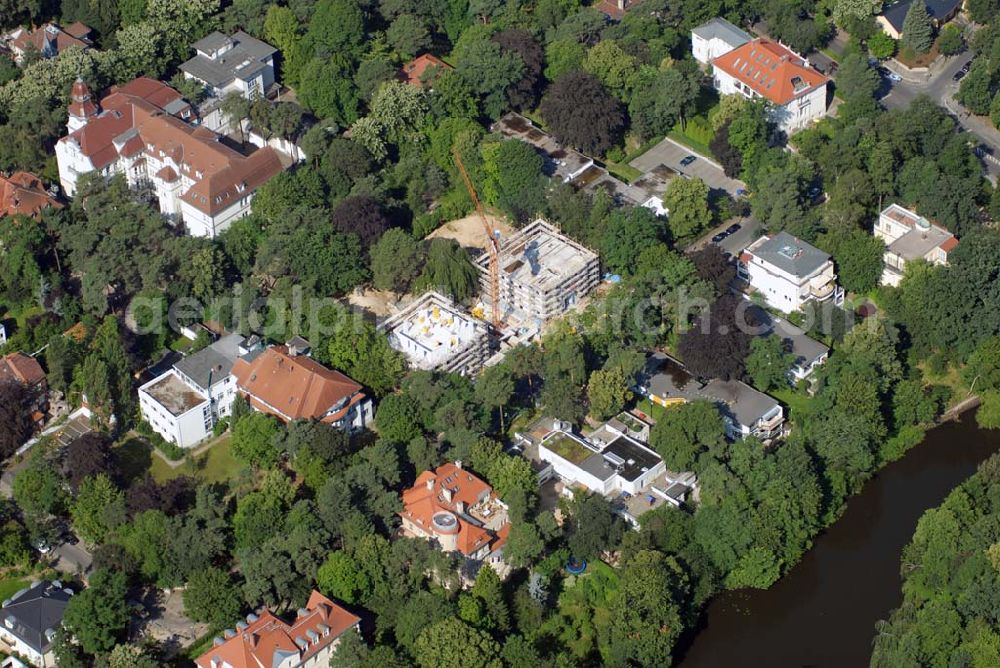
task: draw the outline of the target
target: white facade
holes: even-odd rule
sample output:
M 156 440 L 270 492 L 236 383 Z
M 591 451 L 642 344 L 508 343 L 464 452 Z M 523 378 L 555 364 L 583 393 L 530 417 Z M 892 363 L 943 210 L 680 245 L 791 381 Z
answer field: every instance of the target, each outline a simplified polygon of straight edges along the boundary
M 897 287 L 902 280 L 907 262 L 918 260 L 923 260 L 931 264 L 943 266 L 948 264 L 948 254 L 959 243 L 953 234 L 944 228 L 934 224 L 915 212 L 904 208 L 894 203 L 882 211 L 873 229 L 873 234 L 887 245 L 883 258 L 883 273 L 881 279 L 881 284 Z
M 636 454 L 647 457 L 651 466 L 636 467 L 635 471 L 627 471 L 626 465 L 634 466 L 635 460 L 619 461 L 612 449 L 614 444 L 594 443 L 563 430 L 556 430 L 539 444 L 538 453 L 541 460 L 550 464 L 558 477 L 567 482 L 580 485 L 595 493 L 606 497 L 623 493 L 634 496 L 646 489 L 657 477 L 665 473 L 666 467 L 659 455 L 635 440 L 623 434 L 616 434 L 618 443 Z M 574 453 L 568 458 L 557 451 Z M 561 441 L 561 446 L 554 445 Z
M 236 395 L 235 378 L 229 374 L 212 383 L 210 392 L 203 389 L 176 369 L 171 369 L 139 388 L 140 411 L 144 420 L 164 439 L 183 448 L 191 448 L 211 436 L 215 425 L 218 420 L 229 415 Z
M 770 101 L 768 107 L 770 119 L 786 134 L 791 134 L 826 116 L 827 110 L 827 88 L 825 83 L 783 105 L 777 105 Z M 760 97 L 755 91 L 735 77 L 716 67 L 713 73 L 713 83 L 716 90 L 722 95 L 738 94 L 750 99 Z
M 216 31 L 194 44 L 196 56 L 180 66 L 185 78 L 197 81 L 207 88 L 211 97 L 221 98 L 230 93 L 237 93 L 248 99 L 262 97 L 275 82 L 273 53 L 277 52 L 273 47 L 239 30 L 230 37 Z
M 716 58 L 750 41 L 752 38 L 749 34 L 722 18 L 715 18 L 705 24 L 693 29 L 691 34 L 692 54 L 696 61 L 704 65 L 708 65 Z
M 738 266 L 738 276 L 749 283 L 750 287 L 762 295 L 768 305 L 784 313 L 790 313 L 800 310 L 809 301 L 823 301 L 833 298 L 840 304 L 843 299 L 843 289 L 837 286 L 833 261 L 829 255 L 783 232 L 773 238 L 763 237 L 746 249 Z M 799 264 L 799 259 L 808 254 L 811 259 Z

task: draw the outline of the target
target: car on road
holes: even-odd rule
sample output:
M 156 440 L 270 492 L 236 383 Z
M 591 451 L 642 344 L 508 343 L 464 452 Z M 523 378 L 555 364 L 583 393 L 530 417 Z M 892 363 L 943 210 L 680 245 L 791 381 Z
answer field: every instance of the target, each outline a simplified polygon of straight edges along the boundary
M 727 235 L 731 235 L 735 233 L 741 229 L 741 224 L 736 223 L 729 226 L 725 231 Z
M 969 59 L 962 67 L 960 71 L 967 73 L 971 70 L 972 65 L 973 61 Z
M 966 76 L 967 72 L 963 70 L 958 70 L 953 76 L 953 81 L 957 82 L 961 80 Z
M 898 82 L 902 81 L 902 77 L 884 66 L 880 66 L 875 69 L 879 75 L 893 82 Z
M 685 156 L 680 162 L 680 166 L 686 167 L 696 161 L 696 156 L 690 155 Z
M 711 238 L 712 243 L 718 243 L 728 237 L 728 233 L 724 231 L 715 235 Z
M 35 549 L 42 555 L 48 554 L 51 550 L 51 546 L 48 541 L 43 538 L 37 540 L 34 544 Z

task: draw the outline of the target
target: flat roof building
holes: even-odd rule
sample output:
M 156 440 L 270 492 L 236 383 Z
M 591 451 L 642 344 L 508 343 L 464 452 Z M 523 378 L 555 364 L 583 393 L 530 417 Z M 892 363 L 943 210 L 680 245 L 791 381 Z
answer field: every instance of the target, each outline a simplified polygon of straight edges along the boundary
M 838 305 L 843 304 L 844 290 L 837 283 L 837 277 L 831 255 L 786 232 L 782 231 L 774 235 L 763 235 L 742 252 L 737 267 L 737 276 L 762 295 L 768 305 L 785 313 L 791 313 L 799 310 L 809 301 L 825 301 L 831 299 Z
M 532 320 L 540 324 L 565 312 L 597 286 L 600 276 L 598 255 L 560 232 L 557 228 L 544 220 L 538 219 L 510 237 L 501 241 L 499 256 L 500 307 L 504 317 L 512 315 L 521 320 Z M 485 254 L 476 260 L 484 297 L 490 293 L 489 256 Z
M 958 245 L 958 241 L 950 231 L 893 202 L 881 212 L 873 230 L 875 236 L 881 239 L 887 245 L 883 258 L 883 273 L 881 280 L 882 285 L 898 286 L 903 277 L 906 264 L 911 261 L 924 260 L 932 264 L 947 265 L 949 253 Z
M 482 368 L 489 354 L 489 332 L 485 322 L 460 309 L 449 298 L 430 290 L 398 313 L 385 320 L 379 327 L 385 332 L 392 347 L 405 355 L 410 365 L 415 368 L 425 370 L 437 370 L 473 376 Z

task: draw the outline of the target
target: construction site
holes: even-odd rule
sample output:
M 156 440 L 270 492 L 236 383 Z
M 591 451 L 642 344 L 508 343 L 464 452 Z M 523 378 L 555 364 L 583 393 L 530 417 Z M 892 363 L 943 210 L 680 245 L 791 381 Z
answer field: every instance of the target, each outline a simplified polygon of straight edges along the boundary
M 392 347 L 405 355 L 411 367 L 424 370 L 436 370 L 474 376 L 482 368 L 490 352 L 489 331 L 485 322 L 463 311 L 448 298 L 434 291 L 430 291 L 421 296 L 398 313 L 385 320 L 380 327 L 386 334 Z
M 497 276 L 500 317 L 507 325 L 541 329 L 545 322 L 563 314 L 598 285 L 600 278 L 599 258 L 597 254 L 564 235 L 554 226 L 541 218 L 499 243 Z M 483 255 L 475 261 L 479 270 L 484 301 L 492 308 L 490 257 Z

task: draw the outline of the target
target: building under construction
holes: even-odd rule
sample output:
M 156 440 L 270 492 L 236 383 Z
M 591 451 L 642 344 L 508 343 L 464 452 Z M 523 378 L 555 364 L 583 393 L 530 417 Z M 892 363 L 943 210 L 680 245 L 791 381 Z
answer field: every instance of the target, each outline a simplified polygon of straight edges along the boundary
M 600 278 L 599 259 L 597 254 L 560 233 L 558 229 L 540 218 L 499 243 L 499 296 L 502 318 L 540 325 L 548 320 L 561 315 L 597 286 Z M 484 301 L 489 301 L 490 290 L 489 257 L 485 254 L 476 260 Z
M 486 323 L 461 310 L 449 298 L 430 290 L 405 308 L 382 323 L 380 327 L 386 334 L 392 347 L 405 355 L 411 367 L 424 370 L 437 370 L 474 376 L 481 369 L 490 353 L 489 331 Z

